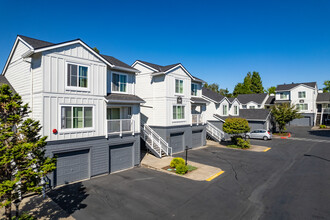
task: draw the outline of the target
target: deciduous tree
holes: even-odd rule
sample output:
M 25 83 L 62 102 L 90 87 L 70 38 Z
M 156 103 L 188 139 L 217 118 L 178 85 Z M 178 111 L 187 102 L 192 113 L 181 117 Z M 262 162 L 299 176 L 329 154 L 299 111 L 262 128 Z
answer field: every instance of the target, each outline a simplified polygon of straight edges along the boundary
M 296 107 L 296 106 L 288 104 L 289 103 L 281 103 L 283 104 L 274 105 L 272 108 L 271 113 L 275 120 L 278 125 L 280 133 L 282 133 L 287 128 L 284 126 L 290 122 L 295 119 L 302 118 L 301 114 L 298 111 Z
M 330 92 L 330 80 L 326 80 L 326 82 L 325 80 L 323 84 L 325 87 L 323 88 L 323 92 Z

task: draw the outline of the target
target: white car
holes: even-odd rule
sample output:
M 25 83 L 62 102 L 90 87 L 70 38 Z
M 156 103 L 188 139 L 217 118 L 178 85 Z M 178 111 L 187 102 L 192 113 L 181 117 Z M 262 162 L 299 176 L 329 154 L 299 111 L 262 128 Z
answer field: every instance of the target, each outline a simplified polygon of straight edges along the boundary
M 259 130 L 254 130 L 248 133 L 246 133 L 246 138 L 249 139 L 249 138 L 256 139 L 270 140 L 272 139 L 272 135 L 269 131 L 262 129 L 257 129 Z

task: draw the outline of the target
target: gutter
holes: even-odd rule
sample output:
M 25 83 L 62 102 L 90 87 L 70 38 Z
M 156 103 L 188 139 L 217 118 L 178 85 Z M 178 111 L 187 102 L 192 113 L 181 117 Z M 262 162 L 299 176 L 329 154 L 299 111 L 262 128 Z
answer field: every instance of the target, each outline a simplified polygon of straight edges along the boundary
M 114 66 L 110 68 L 117 70 L 132 72 L 135 73 L 139 73 L 142 72 L 138 70 L 134 70 L 127 68 L 118 66 Z

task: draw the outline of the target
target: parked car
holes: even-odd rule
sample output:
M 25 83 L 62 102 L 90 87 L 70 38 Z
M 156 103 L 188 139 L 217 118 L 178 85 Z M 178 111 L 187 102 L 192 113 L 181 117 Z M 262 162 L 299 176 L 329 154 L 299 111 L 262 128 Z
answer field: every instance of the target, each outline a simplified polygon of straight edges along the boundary
M 270 140 L 272 139 L 272 135 L 269 131 L 262 129 L 257 129 L 259 130 L 254 130 L 248 133 L 246 133 L 246 138 L 252 138 L 257 139 Z

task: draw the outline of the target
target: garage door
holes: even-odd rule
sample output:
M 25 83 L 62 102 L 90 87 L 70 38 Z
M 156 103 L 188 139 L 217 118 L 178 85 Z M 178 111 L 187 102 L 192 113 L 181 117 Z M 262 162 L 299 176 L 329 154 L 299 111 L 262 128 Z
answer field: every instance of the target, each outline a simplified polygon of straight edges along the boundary
M 192 131 L 192 145 L 193 149 L 195 147 L 199 147 L 203 145 L 202 143 L 203 137 L 202 139 L 203 135 L 203 130 L 200 130 L 196 131 Z
M 184 150 L 184 145 L 183 147 L 184 142 L 183 141 L 183 133 L 172 133 L 174 134 L 170 134 L 170 147 L 172 147 L 172 152 L 174 153 L 179 152 Z
M 290 125 L 297 126 L 311 126 L 310 121 L 310 117 L 303 117 L 305 118 L 295 119 L 291 122 L 290 121 Z
M 133 143 L 128 143 L 130 144 L 115 145 L 117 146 L 110 146 L 110 172 L 114 172 L 126 169 L 133 167 Z
M 90 177 L 89 172 L 89 150 L 80 150 L 82 151 L 77 151 L 62 153 L 57 154 L 57 167 L 54 173 L 55 184 L 58 186 L 59 185 L 66 184 L 75 181 L 86 179 Z

